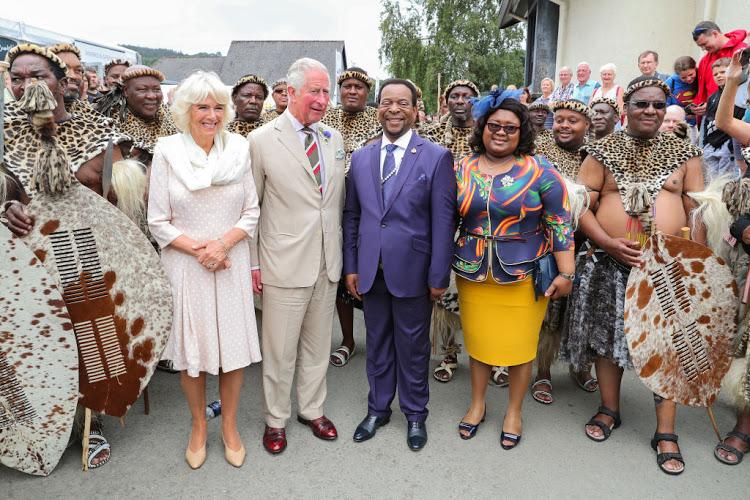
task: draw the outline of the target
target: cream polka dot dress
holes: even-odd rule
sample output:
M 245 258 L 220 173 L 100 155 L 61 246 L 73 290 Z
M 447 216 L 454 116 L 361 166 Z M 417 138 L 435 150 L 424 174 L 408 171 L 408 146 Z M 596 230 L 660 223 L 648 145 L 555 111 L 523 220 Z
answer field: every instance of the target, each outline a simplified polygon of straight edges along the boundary
M 171 283 L 174 311 L 172 331 L 162 358 L 172 360 L 176 370 L 187 370 L 188 376 L 197 377 L 201 371 L 216 375 L 220 371 L 228 372 L 261 360 L 251 281 L 249 242 L 255 231 L 259 212 L 256 190 L 249 165 L 241 181 L 233 184 L 215 186 L 193 191 L 188 190 L 175 174 L 157 145 L 151 169 L 148 215 L 150 230 L 162 249 L 161 259 Z M 248 238 L 240 242 L 230 250 L 231 268 L 211 273 L 192 256 L 168 246 L 175 239 L 183 234 L 197 241 L 205 241 L 219 238 L 234 226 L 248 233 Z

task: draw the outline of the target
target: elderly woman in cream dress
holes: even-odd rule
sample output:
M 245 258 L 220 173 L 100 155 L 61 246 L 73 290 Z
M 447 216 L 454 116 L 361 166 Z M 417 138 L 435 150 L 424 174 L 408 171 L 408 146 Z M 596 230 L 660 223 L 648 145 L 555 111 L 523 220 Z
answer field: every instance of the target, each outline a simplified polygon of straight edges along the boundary
M 218 375 L 222 402 L 222 437 L 227 461 L 237 467 L 242 465 L 246 453 L 237 429 L 236 419 L 244 367 L 261 360 L 252 293 L 249 247 L 246 240 L 254 235 L 259 214 L 257 195 L 251 172 L 247 140 L 240 135 L 227 132 L 224 127 L 234 116 L 229 91 L 215 74 L 198 71 L 184 80 L 176 90 L 172 110 L 175 122 L 182 133 L 162 138 L 157 143 L 151 170 L 148 211 L 149 228 L 162 249 L 162 261 L 171 283 L 173 300 L 173 328 L 162 358 L 172 360 L 175 369 L 181 371 L 181 383 L 192 417 L 192 429 L 185 459 L 193 469 L 200 467 L 206 459 L 205 383 L 207 374 Z

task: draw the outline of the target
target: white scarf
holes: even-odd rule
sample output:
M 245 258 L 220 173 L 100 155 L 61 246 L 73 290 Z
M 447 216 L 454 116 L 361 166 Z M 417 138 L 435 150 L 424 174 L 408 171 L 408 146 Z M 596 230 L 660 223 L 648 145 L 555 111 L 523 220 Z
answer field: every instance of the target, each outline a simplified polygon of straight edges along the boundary
M 164 153 L 174 173 L 189 191 L 195 191 L 215 185 L 226 185 L 239 182 L 250 167 L 249 147 L 247 140 L 240 135 L 222 131 L 215 136 L 213 145 L 208 154 L 197 144 L 189 133 L 185 132 L 180 134 L 180 143 L 175 143 L 176 148 L 168 148 Z

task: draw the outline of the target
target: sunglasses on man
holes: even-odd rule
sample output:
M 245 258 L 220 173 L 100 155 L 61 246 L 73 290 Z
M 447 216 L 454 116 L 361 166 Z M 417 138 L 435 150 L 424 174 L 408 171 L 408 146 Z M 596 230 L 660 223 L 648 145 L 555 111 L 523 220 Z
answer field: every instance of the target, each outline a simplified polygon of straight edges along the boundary
M 665 101 L 654 101 L 638 100 L 630 101 L 629 104 L 634 106 L 639 109 L 646 109 L 650 106 L 657 110 L 661 110 L 666 108 L 667 104 Z

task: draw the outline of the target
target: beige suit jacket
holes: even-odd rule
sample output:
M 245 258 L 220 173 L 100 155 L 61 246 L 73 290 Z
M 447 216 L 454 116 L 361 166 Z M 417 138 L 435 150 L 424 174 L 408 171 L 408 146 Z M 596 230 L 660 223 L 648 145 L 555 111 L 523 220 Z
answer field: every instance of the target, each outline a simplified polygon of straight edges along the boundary
M 315 283 L 320 271 L 321 258 L 324 258 L 328 277 L 332 282 L 340 279 L 342 264 L 342 214 L 345 195 L 345 183 L 344 178 L 345 160 L 343 140 L 339 132 L 320 123 L 318 140 L 324 164 L 324 193 L 322 197 L 302 144 L 287 116 L 282 115 L 248 135 L 252 169 L 261 210 L 257 234 L 251 247 L 252 265 L 260 267 L 262 284 L 286 288 L 310 287 Z

